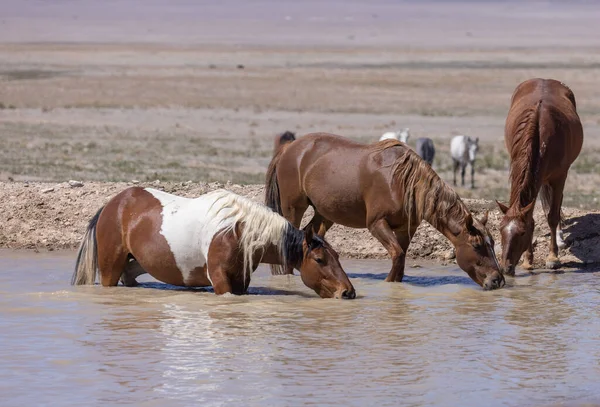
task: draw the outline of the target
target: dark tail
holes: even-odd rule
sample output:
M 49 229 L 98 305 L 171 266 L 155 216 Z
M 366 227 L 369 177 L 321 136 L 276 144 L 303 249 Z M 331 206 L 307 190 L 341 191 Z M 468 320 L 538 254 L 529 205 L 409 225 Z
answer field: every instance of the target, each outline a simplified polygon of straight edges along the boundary
M 267 170 L 265 190 L 265 202 L 268 207 L 278 214 L 282 215 L 281 203 L 279 186 L 277 178 L 277 166 L 283 153 L 289 144 L 295 140 L 293 133 L 287 132 L 277 137 L 275 145 L 274 154 Z M 271 265 L 271 273 L 274 275 L 278 275 L 285 274 L 287 270 L 280 265 Z
M 273 157 L 269 165 L 266 176 L 265 195 L 265 201 L 266 205 L 278 214 L 282 214 L 279 187 L 277 177 L 277 166 L 281 157 L 287 146 L 295 140 L 295 135 L 287 130 L 286 132 L 276 137 L 275 148 L 274 147 Z
M 104 207 L 101 207 L 89 223 L 86 232 L 82 240 L 78 253 L 74 272 L 71 281 L 71 285 L 93 285 L 95 282 L 97 270 L 97 251 L 96 228 L 99 217 Z

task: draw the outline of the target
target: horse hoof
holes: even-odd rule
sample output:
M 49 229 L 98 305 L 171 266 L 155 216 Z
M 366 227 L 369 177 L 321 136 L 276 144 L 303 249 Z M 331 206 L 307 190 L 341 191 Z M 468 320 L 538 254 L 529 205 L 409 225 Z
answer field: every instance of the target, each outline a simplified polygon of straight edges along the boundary
M 525 270 L 530 271 L 534 269 L 532 268 L 534 268 L 532 264 L 528 263 L 523 262 L 525 263 L 522 264 L 522 268 Z
M 546 267 L 549 269 L 553 269 L 553 270 L 558 268 L 562 265 L 561 264 L 560 260 L 556 259 L 551 259 L 546 261 Z

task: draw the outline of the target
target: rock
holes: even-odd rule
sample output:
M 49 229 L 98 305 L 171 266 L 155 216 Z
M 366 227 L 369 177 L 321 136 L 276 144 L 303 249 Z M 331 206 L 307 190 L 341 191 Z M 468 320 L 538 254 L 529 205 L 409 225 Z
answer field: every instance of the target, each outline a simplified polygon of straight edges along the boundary
M 131 180 L 131 183 L 134 184 L 138 184 L 141 182 L 138 180 Z
M 55 190 L 54 187 L 52 187 L 44 189 L 40 192 L 45 193 L 49 193 L 54 191 Z
M 78 187 L 82 187 L 85 185 L 82 182 L 74 180 L 69 180 L 68 183 L 70 187 L 74 188 Z
M 444 254 L 443 259 L 447 261 L 455 258 L 455 253 L 454 249 L 450 249 Z

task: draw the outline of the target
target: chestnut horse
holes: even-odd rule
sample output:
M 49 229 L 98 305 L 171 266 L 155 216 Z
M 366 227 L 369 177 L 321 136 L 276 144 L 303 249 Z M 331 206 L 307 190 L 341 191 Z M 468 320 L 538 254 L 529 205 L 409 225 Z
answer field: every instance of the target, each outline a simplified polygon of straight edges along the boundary
M 501 225 L 502 253 L 501 264 L 507 274 L 514 275 L 515 267 L 524 252 L 527 251 L 523 266 L 527 270 L 533 268 L 533 247 L 532 243 L 534 226 L 533 211 L 539 193 L 551 233 L 550 252 L 546 261 L 547 268 L 556 268 L 560 266 L 558 255 L 558 245 L 563 245 L 560 228 L 561 208 L 563 197 L 563 191 L 569 168 L 581 151 L 583 140 L 582 126 L 577 112 L 574 94 L 568 87 L 556 80 L 532 79 L 520 84 L 514 91 L 505 127 L 505 143 L 511 158 L 510 178 L 511 184 L 510 200 L 508 206 L 497 202 L 504 215 Z
M 393 266 L 385 281 L 403 281 L 406 253 L 412 237 L 422 220 L 427 221 L 449 239 L 456 249 L 457 263 L 473 280 L 486 289 L 494 289 L 504 286 L 504 278 L 500 271 L 494 252 L 492 238 L 485 226 L 487 216 L 480 221 L 474 219 L 458 195 L 408 146 L 395 140 L 387 140 L 368 145 L 361 144 L 339 136 L 323 133 L 315 133 L 281 145 L 271 162 L 267 172 L 266 189 L 266 204 L 284 216 L 298 228 L 304 213 L 310 204 L 316 212 L 305 230 L 313 229 L 323 236 L 334 222 L 353 228 L 368 228 L 371 233 L 386 249 L 393 259 Z
M 123 191 L 111 199 L 91 220 L 80 247 L 71 284 L 94 284 L 98 269 L 102 286 L 116 286 L 120 278 L 126 286 L 136 285 L 136 277 L 147 272 L 158 280 L 175 286 L 198 287 L 213 286 L 215 294 L 243 294 L 247 292 L 251 274 L 260 262 L 293 266 L 299 269 L 304 283 L 323 298 L 355 298 L 355 291 L 338 260 L 338 254 L 321 238 L 297 229 L 282 217 L 263 205 L 225 190 L 216 190 L 193 200 L 149 188 L 132 187 Z

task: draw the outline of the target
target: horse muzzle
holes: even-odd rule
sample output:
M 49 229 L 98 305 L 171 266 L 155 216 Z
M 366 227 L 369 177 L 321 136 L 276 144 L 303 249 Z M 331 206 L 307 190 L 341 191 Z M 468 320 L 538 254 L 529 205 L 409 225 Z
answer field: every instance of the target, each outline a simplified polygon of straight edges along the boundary
M 356 293 L 353 287 L 349 288 L 343 288 L 337 291 L 335 294 L 334 298 L 339 299 L 355 299 L 356 297 Z
M 486 278 L 482 286 L 484 290 L 493 290 L 501 288 L 505 285 L 505 279 L 502 273 L 498 273 L 495 275 L 493 275 Z

